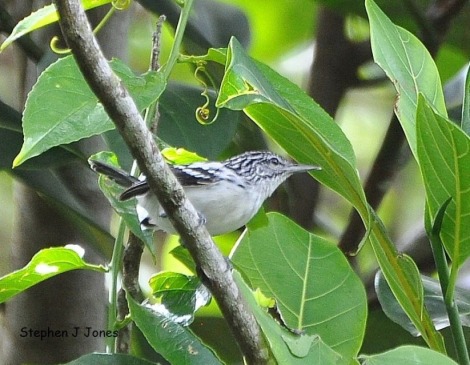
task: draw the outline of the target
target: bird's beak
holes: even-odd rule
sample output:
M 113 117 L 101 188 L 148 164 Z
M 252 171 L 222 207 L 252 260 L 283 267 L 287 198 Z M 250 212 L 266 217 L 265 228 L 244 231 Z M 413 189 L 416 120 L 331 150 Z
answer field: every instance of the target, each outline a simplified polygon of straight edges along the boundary
M 321 170 L 321 167 L 312 165 L 308 165 L 298 164 L 297 165 L 293 165 L 289 167 L 289 171 L 292 173 L 297 173 L 306 172 L 314 170 Z

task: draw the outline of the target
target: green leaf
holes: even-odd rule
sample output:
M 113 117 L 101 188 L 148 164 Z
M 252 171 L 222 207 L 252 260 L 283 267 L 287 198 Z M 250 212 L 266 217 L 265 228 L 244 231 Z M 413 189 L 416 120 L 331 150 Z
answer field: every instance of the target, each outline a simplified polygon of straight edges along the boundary
M 201 62 L 205 62 L 212 61 L 220 64 L 225 65 L 227 53 L 227 48 L 210 48 L 205 55 L 200 56 L 192 55 L 180 55 L 179 62 L 187 62 L 197 64 Z
M 181 245 L 179 245 L 170 251 L 170 254 L 174 257 L 190 270 L 191 272 L 196 273 L 196 266 L 193 259 L 190 254 L 188 250 Z
M 399 302 L 401 306 L 423 337 L 423 338 L 430 347 L 438 351 L 445 352 L 445 347 L 442 337 L 435 328 L 429 314 L 424 306 L 423 289 L 419 271 L 415 263 L 409 256 L 398 253 L 387 235 L 382 223 L 374 212 L 374 218 L 372 221 L 371 233 L 369 237 L 371 245 L 373 249 L 380 267 L 394 295 Z
M 86 159 L 78 149 L 71 146 L 53 148 L 23 164 L 18 169 L 12 169 L 12 161 L 21 148 L 23 137 L 21 130 L 21 114 L 0 101 L 0 170 L 5 170 L 23 183 L 36 190 L 49 204 L 53 204 L 72 224 L 76 225 L 89 242 L 108 257 L 111 256 L 113 239 L 108 232 L 109 226 L 101 226 L 100 220 L 94 220 L 94 211 L 85 205 L 80 198 L 71 194 L 66 180 L 52 168 L 75 162 L 76 169 L 81 171 L 85 168 L 80 163 L 86 164 Z
M 207 288 L 202 284 L 198 277 L 194 276 L 188 276 L 180 273 L 170 272 L 161 272 L 149 278 L 149 284 L 152 290 L 152 294 L 157 298 L 161 297 L 161 303 L 171 312 L 174 321 L 185 326 L 189 325 L 193 322 L 195 313 L 199 308 L 208 304 L 211 299 L 211 295 Z
M 122 354 L 116 353 L 112 354 L 104 353 L 90 353 L 92 354 L 87 354 L 77 359 L 62 365 L 93 365 L 97 364 L 104 365 L 155 365 L 155 363 L 126 354 Z
M 466 82 L 465 80 L 464 98 L 462 108 L 462 114 L 461 125 L 463 132 L 464 130 L 467 135 L 470 135 L 470 65 L 467 69 Z
M 365 327 L 367 307 L 365 293 L 362 284 L 339 249 L 321 238 L 306 231 L 282 215 L 275 213 L 267 213 L 269 225 L 254 230 L 248 229 L 233 254 L 233 262 L 249 280 L 253 288 L 260 288 L 265 295 L 276 299 L 277 305 L 287 326 L 296 330 L 301 330 L 310 335 L 319 335 L 326 344 L 344 357 L 349 359 L 356 355 L 361 345 Z
M 424 304 L 423 289 L 420 275 L 415 263 L 408 255 L 401 255 L 397 260 L 389 265 L 384 264 L 380 265 L 383 272 L 386 276 L 387 271 L 394 270 L 393 266 L 398 266 L 402 272 L 406 276 L 409 287 L 404 287 L 400 281 L 396 280 L 389 273 L 387 285 L 393 289 L 394 296 L 399 300 L 401 306 L 412 322 L 416 326 L 423 325 L 421 316 L 421 311 L 415 310 L 418 308 L 423 308 Z M 423 327 L 418 328 L 423 332 Z
M 395 349 L 376 355 L 360 355 L 361 364 L 366 365 L 427 365 L 456 365 L 458 364 L 445 355 L 429 349 L 417 346 L 402 346 Z
M 0 52 L 3 50 L 16 40 L 26 34 L 50 24 L 58 21 L 58 14 L 54 5 L 50 4 L 32 13 L 17 24 L 13 30 L 13 31 L 0 47 Z M 91 9 L 111 2 L 111 0 L 82 0 L 82 5 L 85 10 Z
M 470 192 L 468 185 L 470 178 L 470 137 L 456 125 L 445 118 L 437 114 L 424 98 L 420 97 L 418 105 L 417 118 L 417 143 L 419 163 L 426 191 L 428 208 L 431 216 L 436 216 L 439 210 L 448 199 L 452 198 L 445 212 L 440 232 L 441 239 L 448 254 L 458 269 L 470 255 Z
M 394 25 L 377 6 L 372 0 L 366 0 L 366 9 L 369 17 L 371 30 L 371 41 L 375 61 L 381 66 L 394 83 L 399 94 L 396 112 L 404 130 L 413 153 L 417 159 L 416 124 L 416 111 L 418 96 L 420 92 L 425 94 L 428 99 L 432 100 L 436 108 L 444 114 L 446 113 L 443 94 L 437 69 L 428 52 L 416 37 L 405 30 Z M 385 232 L 383 225 L 374 214 L 371 230 L 371 243 L 382 270 L 394 294 L 407 314 L 421 333 L 429 346 L 436 350 L 445 351 L 442 338 L 435 329 L 427 312 L 423 306 L 422 291 L 418 269 L 410 257 L 398 255 Z
M 419 92 L 423 94 L 434 106 L 439 113 L 446 115 L 445 103 L 438 70 L 428 51 L 414 35 L 404 29 L 394 25 L 372 0 L 366 0 L 366 7 L 369 18 L 371 31 L 371 42 L 375 62 L 383 69 L 394 84 L 398 93 L 398 100 L 396 108 L 396 113 L 405 132 L 409 144 L 415 156 L 417 156 L 415 120 Z
M 355 165 L 356 161 L 351 145 L 339 127 L 328 114 L 298 87 L 266 66 L 256 62 L 247 55 L 236 39 L 232 38 L 228 50 L 226 72 L 221 87 L 216 106 L 234 109 L 243 109 L 248 116 L 275 141 L 293 157 L 300 162 L 313 164 L 321 166 L 321 171 L 312 172 L 315 178 L 347 199 L 359 212 L 363 219 L 368 220 L 367 204 Z
M 250 59 L 236 41 L 232 39 L 227 55 L 227 66 L 217 105 L 235 108 L 242 108 L 262 129 L 294 158 L 304 163 L 318 164 L 322 167 L 321 171 L 311 173 L 318 180 L 344 197 L 357 209 L 370 233 L 373 248 L 382 269 L 395 294 L 417 326 L 425 333 L 424 337 L 433 348 L 443 350 L 443 342 L 433 325 L 425 309 L 423 311 L 421 293 L 419 289 L 419 273 L 411 258 L 399 255 L 376 214 L 369 207 L 365 199 L 355 166 L 355 158 L 349 142 L 333 120 L 299 88 L 267 67 Z
M 349 142 L 334 121 L 300 89 L 265 66 L 259 64 L 250 59 L 236 41 L 232 40 L 227 55 L 227 67 L 217 105 L 235 108 L 241 108 L 264 130 L 292 156 L 302 162 L 317 164 L 321 166 L 322 170 L 311 174 L 318 180 L 343 196 L 357 209 L 371 234 L 371 242 L 380 265 L 400 302 L 422 331 L 426 340 L 436 349 L 443 349 L 442 339 L 433 327 L 431 320 L 422 306 L 422 294 L 419 288 L 419 273 L 411 258 L 399 255 L 386 233 L 385 229 L 376 215 L 369 207 L 365 199 L 355 166 L 355 159 Z
M 207 161 L 207 158 L 201 157 L 197 153 L 191 152 L 182 148 L 166 147 L 168 148 L 163 148 L 161 152 L 165 159 L 165 160 L 171 164 L 177 164 L 181 165 L 188 164 L 196 162 L 202 162 Z
M 390 319 L 401 326 L 414 336 L 418 336 L 419 334 L 415 327 L 403 310 L 392 293 L 380 270 L 376 275 L 375 280 L 375 288 L 379 301 L 384 312 Z M 436 327 L 439 330 L 449 326 L 449 321 L 446 307 L 439 282 L 435 279 L 425 276 L 421 276 L 424 292 L 424 302 Z M 470 297 L 468 290 L 456 287 L 454 300 L 458 308 L 462 325 L 470 327 Z
M 293 364 L 299 365 L 302 364 L 318 364 L 327 365 L 350 364 L 350 359 L 344 358 L 325 343 L 318 335 L 300 334 L 295 334 L 286 328 L 279 325 L 266 311 L 266 310 L 258 305 L 254 294 L 243 280 L 239 272 L 235 270 L 233 273 L 234 279 L 242 293 L 244 298 L 247 302 L 270 345 L 271 350 L 278 364 L 288 365 Z
M 56 146 L 69 143 L 113 129 L 114 125 L 83 78 L 72 56 L 61 59 L 51 65 L 40 75 L 37 82 L 29 94 L 26 103 L 23 118 L 24 143 L 20 152 L 14 161 L 14 166 L 18 166 L 29 158 L 36 156 L 49 149 Z M 113 70 L 127 88 L 137 104 L 139 110 L 143 110 L 159 97 L 165 88 L 165 82 L 160 73 L 149 72 L 137 77 L 125 64 L 118 60 L 113 60 L 110 64 Z
M 14 158 L 20 150 L 23 142 L 23 135 L 21 127 L 21 114 L 0 100 L 0 170 L 11 170 Z M 56 147 L 22 165 L 21 169 L 42 170 L 59 166 L 79 160 L 81 158 L 85 159 L 79 150 L 72 148 L 66 149 L 62 147 Z
M 35 254 L 29 263 L 24 267 L 0 278 L 0 304 L 14 296 L 39 283 L 49 278 L 68 271 L 79 269 L 84 269 L 97 271 L 103 273 L 107 271 L 104 267 L 89 264 L 82 260 L 83 249 L 74 245 L 70 245 L 65 247 L 57 247 L 44 249 Z
M 174 322 L 162 305 L 144 306 L 139 304 L 129 296 L 127 296 L 131 316 L 136 325 L 142 332 L 149 343 L 155 351 L 159 353 L 172 364 L 190 364 L 194 365 L 199 364 L 204 365 L 211 364 L 221 364 L 221 362 L 213 352 L 207 347 L 188 329 Z

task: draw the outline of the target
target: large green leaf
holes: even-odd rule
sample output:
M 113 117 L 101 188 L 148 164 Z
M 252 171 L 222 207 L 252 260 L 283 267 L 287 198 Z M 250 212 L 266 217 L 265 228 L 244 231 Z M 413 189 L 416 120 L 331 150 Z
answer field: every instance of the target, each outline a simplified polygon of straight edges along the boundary
M 460 267 L 470 255 L 470 137 L 456 125 L 445 118 L 436 113 L 423 97 L 419 98 L 417 117 L 417 143 L 419 162 L 425 186 L 428 206 L 431 216 L 435 216 L 439 210 L 450 197 L 451 200 L 446 210 L 440 232 L 440 236 L 447 252 L 456 266 Z
M 14 158 L 20 150 L 23 142 L 23 135 L 21 127 L 21 114 L 0 100 L 0 170 L 11 170 Z M 23 164 L 20 168 L 29 169 L 40 170 L 66 164 L 77 160 L 81 157 L 81 152 L 71 147 L 68 149 L 61 147 L 51 149 L 45 153 Z
M 362 343 L 366 319 L 367 307 L 365 292 L 360 280 L 356 275 L 339 249 L 333 245 L 303 229 L 282 215 L 275 213 L 268 213 L 268 224 L 253 230 L 249 227 L 243 238 L 238 244 L 233 255 L 233 262 L 248 278 L 253 288 L 260 288 L 265 295 L 275 298 L 279 309 L 287 325 L 294 329 L 303 331 L 310 335 L 319 335 L 327 345 L 347 359 L 356 355 Z
M 149 280 L 149 284 L 152 290 L 153 297 L 161 298 L 161 302 L 168 310 L 172 315 L 173 320 L 185 326 L 189 325 L 193 322 L 195 313 L 199 308 L 208 304 L 212 298 L 210 292 L 202 283 L 197 276 L 190 276 L 174 272 L 161 272 L 152 276 Z
M 113 129 L 114 125 L 85 81 L 72 56 L 61 59 L 49 66 L 41 75 L 28 96 L 23 116 L 24 145 L 14 161 L 14 166 L 18 166 L 26 160 L 56 146 L 69 143 Z M 122 61 L 112 60 L 111 65 L 113 70 L 127 88 L 140 110 L 147 107 L 160 96 L 166 85 L 161 73 L 149 72 L 137 77 Z
M 257 302 L 253 293 L 242 278 L 239 272 L 234 271 L 233 276 L 245 299 L 252 310 L 255 317 L 269 343 L 272 352 L 278 364 L 288 365 L 315 364 L 330 365 L 351 364 L 350 359 L 343 357 L 332 349 L 317 335 L 310 335 L 306 333 L 299 334 L 295 334 L 279 324 L 267 312 L 266 308 L 262 308 Z
M 139 304 L 129 296 L 127 296 L 131 316 L 136 325 L 142 332 L 153 349 L 160 354 L 172 364 L 190 364 L 194 365 L 199 364 L 204 365 L 211 364 L 221 364 L 221 362 L 213 352 L 206 346 L 188 329 L 174 322 L 168 314 L 163 306 L 157 305 L 153 307 L 149 305 L 145 306 Z
M 226 72 L 221 87 L 217 103 L 218 107 L 226 107 L 237 110 L 242 109 L 271 137 L 294 158 L 304 163 L 318 164 L 323 170 L 313 173 L 315 178 L 347 199 L 360 213 L 363 218 L 367 220 L 367 205 L 355 165 L 355 157 L 350 143 L 338 126 L 329 115 L 298 87 L 266 66 L 256 62 L 247 55 L 236 39 L 232 38 L 227 54 Z
M 103 272 L 108 271 L 103 267 L 86 263 L 78 252 L 83 249 L 70 246 L 68 247 L 57 247 L 44 249 L 35 254 L 29 263 L 24 267 L 0 278 L 0 303 L 4 302 L 12 297 L 37 284 L 49 278 L 71 270 L 81 269 L 85 269 Z
M 372 0 L 366 0 L 366 7 L 369 18 L 371 31 L 371 42 L 375 62 L 383 69 L 394 84 L 398 93 L 398 100 L 396 108 L 396 113 L 404 130 L 410 146 L 416 157 L 416 133 L 415 122 L 418 94 L 422 93 L 434 106 L 439 113 L 446 115 L 445 103 L 438 70 L 428 51 L 414 35 L 404 29 L 394 25 Z
M 372 0 L 366 0 L 366 9 L 369 17 L 371 30 L 371 41 L 375 61 L 383 68 L 397 89 L 399 96 L 396 108 L 396 113 L 402 125 L 413 153 L 417 156 L 416 129 L 415 121 L 418 93 L 423 93 L 434 103 L 436 108 L 445 114 L 445 106 L 438 71 L 429 53 L 415 36 L 403 29 L 394 25 L 377 6 Z M 442 338 L 433 326 L 430 316 L 423 306 L 424 301 L 422 284 L 417 267 L 410 257 L 398 254 L 395 249 L 384 243 L 390 241 L 377 217 L 374 217 L 371 238 L 372 245 L 380 266 L 391 289 L 400 304 L 429 345 L 434 349 L 440 351 L 445 351 Z
M 377 215 L 368 207 L 355 167 L 355 158 L 349 142 L 336 124 L 315 102 L 296 86 L 267 67 L 256 62 L 247 56 L 236 40 L 232 40 L 227 53 L 226 72 L 218 101 L 219 105 L 237 109 L 241 108 L 268 134 L 293 157 L 302 162 L 307 162 L 320 165 L 323 170 L 312 173 L 319 181 L 336 191 L 352 203 L 361 215 L 370 234 L 370 240 L 378 261 L 394 293 L 401 304 L 429 344 L 434 349 L 443 350 L 443 343 L 423 305 L 422 291 L 419 273 L 411 258 L 399 254 L 388 236 L 384 227 Z
M 67 182 L 52 168 L 62 166 L 66 164 L 75 163 L 78 170 L 83 168 L 80 163 L 86 164 L 86 159 L 76 147 L 69 146 L 65 147 L 61 146 L 55 147 L 38 156 L 27 161 L 18 168 L 12 169 L 12 163 L 14 158 L 20 150 L 23 140 L 21 129 L 21 114 L 0 101 L 0 169 L 7 171 L 25 184 L 34 189 L 50 203 L 57 207 L 72 223 L 76 225 L 85 237 L 107 257 L 111 256 L 113 239 L 108 231 L 109 226 L 102 226 L 98 220 L 94 220 L 94 212 L 79 199 L 70 193 Z

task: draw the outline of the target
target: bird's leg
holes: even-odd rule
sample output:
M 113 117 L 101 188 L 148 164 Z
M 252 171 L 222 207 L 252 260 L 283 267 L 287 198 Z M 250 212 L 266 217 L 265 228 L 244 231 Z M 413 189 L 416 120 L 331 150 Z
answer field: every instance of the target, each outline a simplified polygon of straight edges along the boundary
M 198 215 L 198 226 L 201 226 L 206 224 L 207 223 L 207 219 L 206 218 L 203 214 L 198 211 L 197 213 Z

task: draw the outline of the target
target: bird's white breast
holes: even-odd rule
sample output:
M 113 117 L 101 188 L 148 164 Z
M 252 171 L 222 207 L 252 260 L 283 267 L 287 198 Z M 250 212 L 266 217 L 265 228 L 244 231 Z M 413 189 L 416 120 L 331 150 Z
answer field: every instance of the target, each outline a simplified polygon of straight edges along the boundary
M 249 185 L 244 187 L 224 181 L 220 181 L 209 185 L 199 186 L 189 186 L 185 187 L 185 192 L 197 211 L 200 213 L 205 220 L 206 227 L 211 235 L 217 235 L 233 231 L 245 225 L 258 211 L 265 198 L 256 193 L 255 187 Z M 158 202 L 156 197 L 150 194 L 146 194 L 137 198 L 138 202 L 137 207 L 137 213 L 141 222 L 148 218 L 147 222 L 168 233 L 175 234 L 176 232 L 165 213 Z

